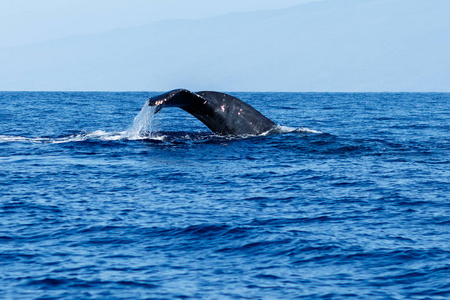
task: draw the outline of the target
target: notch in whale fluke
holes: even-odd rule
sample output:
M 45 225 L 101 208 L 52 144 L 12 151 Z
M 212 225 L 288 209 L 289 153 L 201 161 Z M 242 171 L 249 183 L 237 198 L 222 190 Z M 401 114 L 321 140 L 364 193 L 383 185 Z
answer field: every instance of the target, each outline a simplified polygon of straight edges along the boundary
M 149 106 L 156 106 L 156 112 L 159 112 L 164 106 L 173 107 L 178 107 L 193 115 L 207 126 L 213 132 L 223 135 L 259 135 L 275 128 L 276 124 L 251 106 L 237 98 L 227 94 L 213 91 L 203 91 L 195 93 L 189 91 L 185 89 L 176 89 L 151 98 L 149 100 Z

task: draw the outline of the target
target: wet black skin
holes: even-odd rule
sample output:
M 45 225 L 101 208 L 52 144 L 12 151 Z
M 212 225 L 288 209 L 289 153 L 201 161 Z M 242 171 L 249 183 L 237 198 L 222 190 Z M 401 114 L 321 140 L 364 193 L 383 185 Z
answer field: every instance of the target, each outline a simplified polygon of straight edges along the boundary
M 203 91 L 194 93 L 184 89 L 176 89 L 149 99 L 149 106 L 157 106 L 156 112 L 160 111 L 164 106 L 173 107 L 178 107 L 193 115 L 202 122 L 212 131 L 221 135 L 259 135 L 275 128 L 276 124 L 251 106 L 245 103 L 239 99 L 224 93 L 209 91 Z

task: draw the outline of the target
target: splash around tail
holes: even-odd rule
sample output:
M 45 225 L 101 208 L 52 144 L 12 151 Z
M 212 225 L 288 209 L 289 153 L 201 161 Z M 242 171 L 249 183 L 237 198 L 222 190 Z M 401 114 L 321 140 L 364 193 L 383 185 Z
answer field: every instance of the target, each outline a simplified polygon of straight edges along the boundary
M 125 136 L 129 139 L 135 139 L 152 138 L 154 135 L 154 126 L 153 122 L 156 111 L 156 106 L 149 106 L 149 99 L 143 106 L 140 111 L 135 117 L 132 124 L 125 132 Z

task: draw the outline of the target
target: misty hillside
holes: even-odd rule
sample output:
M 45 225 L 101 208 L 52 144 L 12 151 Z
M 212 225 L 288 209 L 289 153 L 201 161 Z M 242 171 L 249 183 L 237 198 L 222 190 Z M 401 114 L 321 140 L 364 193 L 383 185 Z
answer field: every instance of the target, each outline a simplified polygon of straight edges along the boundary
M 97 35 L 74 36 L 43 43 L 19 47 L 0 49 L 0 90 L 142 90 L 161 91 L 181 87 L 196 90 L 249 91 L 450 91 L 450 0 L 325 0 L 282 10 L 231 14 L 200 20 L 177 20 L 155 23 L 142 27 L 117 30 Z

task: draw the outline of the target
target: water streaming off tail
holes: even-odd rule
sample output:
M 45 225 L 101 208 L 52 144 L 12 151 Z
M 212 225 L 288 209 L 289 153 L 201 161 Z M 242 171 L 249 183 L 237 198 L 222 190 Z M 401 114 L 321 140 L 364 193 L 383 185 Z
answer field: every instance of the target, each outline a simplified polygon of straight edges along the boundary
M 150 138 L 152 137 L 154 131 L 153 124 L 153 120 L 155 113 L 155 106 L 149 106 L 148 99 L 134 119 L 132 125 L 126 132 L 127 137 L 131 139 Z

